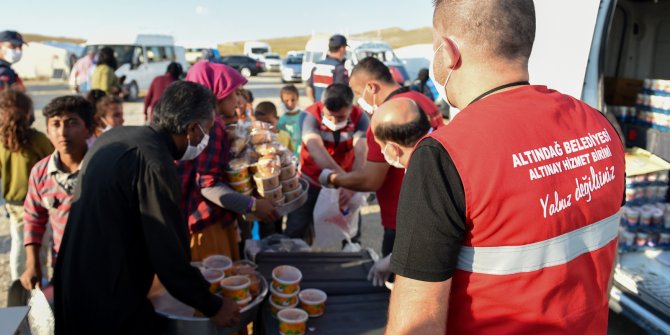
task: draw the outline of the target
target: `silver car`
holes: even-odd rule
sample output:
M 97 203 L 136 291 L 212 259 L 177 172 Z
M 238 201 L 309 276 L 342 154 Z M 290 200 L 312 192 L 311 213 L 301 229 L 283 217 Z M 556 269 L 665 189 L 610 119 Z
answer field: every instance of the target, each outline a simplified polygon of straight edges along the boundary
M 283 83 L 290 82 L 301 82 L 302 80 L 301 74 L 302 70 L 302 64 L 303 60 L 302 57 L 289 56 L 282 60 L 281 67 L 281 78 Z

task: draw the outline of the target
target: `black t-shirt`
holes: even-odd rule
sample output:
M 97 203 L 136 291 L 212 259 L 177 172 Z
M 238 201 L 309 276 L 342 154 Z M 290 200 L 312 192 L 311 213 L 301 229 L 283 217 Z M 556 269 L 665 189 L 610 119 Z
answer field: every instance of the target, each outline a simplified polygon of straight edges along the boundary
M 461 179 L 451 158 L 442 145 L 431 137 L 421 142 L 413 152 L 409 166 L 404 178 L 398 205 L 396 238 L 391 261 L 392 271 L 401 276 L 423 281 L 436 282 L 447 280 L 453 276 L 456 266 L 458 255 L 466 233 L 465 212 L 465 197 Z

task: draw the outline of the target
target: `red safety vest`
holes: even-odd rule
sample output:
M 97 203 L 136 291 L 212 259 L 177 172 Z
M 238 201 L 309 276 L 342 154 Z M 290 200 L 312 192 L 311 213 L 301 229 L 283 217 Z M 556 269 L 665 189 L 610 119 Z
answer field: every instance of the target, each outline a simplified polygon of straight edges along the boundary
M 446 126 L 430 135 L 442 144 L 452 158 L 462 180 L 465 194 L 467 232 L 452 281 L 448 320 L 448 334 L 606 334 L 608 318 L 608 284 L 615 256 L 621 203 L 624 192 L 624 149 L 615 130 L 602 114 L 580 101 L 542 86 L 526 86 L 492 95 L 470 105 Z
M 351 171 L 355 158 L 354 147 L 353 140 L 357 125 L 363 113 L 361 109 L 356 106 L 353 107 L 347 126 L 339 131 L 340 135 L 339 143 L 335 144 L 335 133 L 322 124 L 322 114 L 323 106 L 322 102 L 318 102 L 309 107 L 305 111 L 315 118 L 319 124 L 321 137 L 328 154 L 347 172 Z M 322 170 L 312 158 L 306 145 L 303 143 L 300 153 L 300 166 L 301 174 L 307 177 L 313 187 L 320 187 L 319 180 L 319 176 Z

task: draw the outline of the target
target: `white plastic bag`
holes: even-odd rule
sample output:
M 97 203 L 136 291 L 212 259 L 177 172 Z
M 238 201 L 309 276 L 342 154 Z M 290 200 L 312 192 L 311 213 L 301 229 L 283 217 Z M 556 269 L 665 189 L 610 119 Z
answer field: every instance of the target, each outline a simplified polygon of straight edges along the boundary
M 364 203 L 364 198 L 362 193 L 354 193 L 349 202 L 348 208 L 348 212 L 342 213 L 339 204 L 339 198 L 340 190 L 336 189 L 322 188 L 318 197 L 313 214 L 315 234 L 313 246 L 320 248 L 341 248 L 342 240 L 346 240 L 351 244 L 351 237 L 356 235 L 358 231 L 359 210 Z M 361 248 L 353 248 L 353 250 Z

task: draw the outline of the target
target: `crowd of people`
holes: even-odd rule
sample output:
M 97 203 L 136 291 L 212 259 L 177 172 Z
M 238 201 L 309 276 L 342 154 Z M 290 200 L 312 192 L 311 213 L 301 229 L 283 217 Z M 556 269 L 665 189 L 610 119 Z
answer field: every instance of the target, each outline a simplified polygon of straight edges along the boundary
M 35 113 L 24 84 L 10 65 L 19 60 L 23 37 L 14 31 L 0 32 L 0 176 L 11 227 L 11 276 L 29 290 L 40 284 L 50 263 L 54 268 L 56 331 L 60 334 L 109 333 L 156 333 L 152 307 L 146 295 L 157 280 L 176 298 L 202 312 L 222 327 L 239 323 L 239 308 L 233 300 L 212 295 L 199 271 L 189 264 L 217 253 L 238 260 L 251 227 L 242 215 L 252 214 L 258 219 L 262 237 L 277 234 L 310 242 L 314 239 L 314 208 L 323 188 L 339 188 L 339 206 L 343 213 L 355 192 L 376 192 L 383 228 L 382 259 L 375 263 L 368 276 L 374 285 L 385 285 L 393 271 L 396 275 L 390 307 L 388 334 L 570 333 L 603 334 L 607 324 L 607 286 L 614 259 L 616 237 L 609 238 L 624 192 L 623 148 L 613 128 L 599 112 L 571 97 L 528 82 L 528 62 L 535 36 L 535 14 L 532 0 L 472 2 L 436 0 L 433 22 L 435 52 L 431 65 L 410 88 L 397 83 L 388 67 L 376 57 L 364 58 L 348 73 L 343 63 L 348 41 L 342 34 L 330 37 L 327 59 L 317 63 L 307 83 L 308 108 L 300 109 L 300 91 L 292 84 L 279 90 L 280 106 L 268 101 L 254 102 L 253 92 L 244 88 L 248 80 L 229 66 L 204 60 L 193 65 L 184 75 L 176 62 L 152 82 L 143 106 L 148 126 L 123 127 L 122 79 L 113 75 L 117 65 L 111 48 L 89 53 L 74 65 L 70 84 L 77 94 L 55 98 L 41 111 L 46 121 L 46 135 L 32 128 Z M 272 125 L 278 141 L 299 157 L 299 175 L 310 184 L 305 204 L 283 220 L 272 201 L 234 191 L 224 173 L 231 159 L 228 126 L 248 124 L 256 120 Z M 578 169 L 533 182 L 510 161 L 514 153 L 605 130 L 616 140 L 606 144 L 613 155 L 592 165 L 597 171 L 611 169 L 614 183 L 603 184 L 588 202 L 575 200 L 573 206 L 548 216 L 533 206 L 547 194 L 567 193 L 584 172 Z M 446 123 L 433 98 L 443 100 L 456 111 Z

